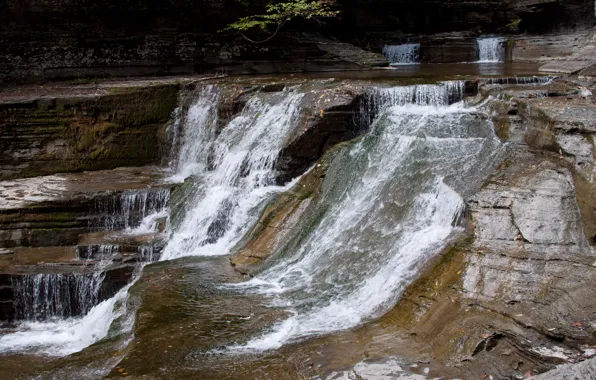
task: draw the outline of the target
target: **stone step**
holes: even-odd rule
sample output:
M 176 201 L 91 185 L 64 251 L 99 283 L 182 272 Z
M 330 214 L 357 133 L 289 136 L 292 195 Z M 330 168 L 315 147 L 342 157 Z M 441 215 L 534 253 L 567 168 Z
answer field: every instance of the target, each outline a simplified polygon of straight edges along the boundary
M 79 235 L 88 232 L 109 229 L 114 230 L 137 225 L 143 217 L 154 209 L 161 209 L 169 205 L 169 185 L 161 182 L 165 174 L 163 169 L 151 167 L 134 167 L 92 172 L 73 173 L 14 180 L 0 181 L 0 248 L 10 248 L 20 246 L 42 246 L 77 245 Z
M 0 255 L 0 321 L 11 321 L 15 319 L 43 320 L 52 316 L 67 317 L 81 315 L 89 311 L 92 306 L 111 297 L 129 282 L 137 265 L 114 261 L 110 262 L 101 262 L 94 260 L 82 260 L 77 256 L 77 246 L 59 246 L 57 247 L 17 247 L 10 253 Z
M 76 248 L 78 258 L 85 260 L 111 260 L 124 263 L 139 262 L 150 262 L 158 260 L 165 245 L 167 235 L 161 232 L 157 232 L 140 234 L 134 234 L 124 231 L 117 231 L 113 232 L 103 232 L 83 234 L 80 237 L 79 243 Z

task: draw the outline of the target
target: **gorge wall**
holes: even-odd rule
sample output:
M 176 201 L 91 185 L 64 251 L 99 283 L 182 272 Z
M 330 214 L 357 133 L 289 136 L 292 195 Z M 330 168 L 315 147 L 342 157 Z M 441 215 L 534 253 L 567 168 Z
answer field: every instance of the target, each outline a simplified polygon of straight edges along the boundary
M 458 31 L 470 31 L 475 34 L 497 32 L 540 32 L 587 27 L 594 24 L 594 5 L 592 1 L 532 0 L 506 1 L 502 0 L 468 1 L 407 1 L 403 0 L 363 1 L 344 0 L 339 2 L 340 18 L 319 23 L 299 20 L 286 25 L 278 36 L 266 44 L 256 45 L 247 42 L 235 33 L 218 33 L 228 24 L 241 16 L 260 13 L 264 2 L 253 2 L 247 7 L 234 0 L 212 0 L 198 3 L 190 0 L 144 2 L 131 0 L 124 2 L 112 1 L 102 2 L 87 0 L 33 1 L 2 0 L 0 7 L 0 82 L 29 81 L 57 78 L 170 74 L 205 72 L 250 73 L 292 72 L 359 69 L 386 65 L 387 61 L 379 54 L 381 44 L 402 39 L 405 33 L 425 34 Z

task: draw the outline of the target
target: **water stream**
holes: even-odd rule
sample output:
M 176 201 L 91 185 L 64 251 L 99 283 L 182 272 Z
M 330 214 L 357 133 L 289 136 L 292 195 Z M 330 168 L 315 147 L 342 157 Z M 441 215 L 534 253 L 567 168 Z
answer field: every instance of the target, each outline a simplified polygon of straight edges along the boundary
M 479 58 L 478 63 L 489 63 L 504 62 L 505 58 L 505 39 L 500 37 L 491 37 L 489 38 L 479 38 L 477 42 Z
M 211 131 L 213 127 L 212 107 L 205 106 L 213 96 L 211 90 L 202 90 L 190 111 L 194 114 L 186 120 L 186 132 L 177 166 L 179 172 L 186 173 L 192 168 L 193 195 L 189 203 L 185 205 L 184 217 L 177 224 L 161 259 L 166 260 L 195 255 L 219 255 L 228 254 L 230 250 L 257 219 L 264 201 L 271 193 L 284 189 L 275 185 L 277 159 L 287 139 L 296 128 L 303 94 L 294 89 L 287 89 L 282 92 L 261 97 L 256 95 L 250 99 L 240 114 L 229 122 L 218 135 Z
M 502 153 L 502 144 L 494 134 L 491 119 L 480 109 L 463 104 L 464 84 L 461 80 L 426 85 L 369 88 L 362 100 L 361 116 L 371 131 L 339 150 L 325 176 L 321 194 L 314 199 L 295 231 L 252 280 L 225 284 L 226 278 L 238 278 L 227 274 L 207 286 L 207 274 L 200 279 L 200 291 L 208 292 L 208 306 L 245 308 L 245 312 L 214 310 L 238 326 L 254 317 L 248 310 L 274 315 L 249 321 L 258 327 L 232 341 L 221 340 L 226 345 L 210 352 L 263 351 L 279 348 L 287 343 L 354 327 L 379 316 L 391 308 L 425 263 L 437 254 L 461 231 L 465 205 L 463 200 L 482 184 Z M 207 85 L 196 88 L 175 113 L 171 128 L 173 141 L 170 167 L 176 174 L 170 178 L 186 195 L 182 212 L 170 215 L 170 190 L 146 189 L 125 192 L 119 197 L 97 205 L 92 227 L 103 230 L 123 230 L 133 233 L 155 231 L 158 220 L 171 217 L 169 238 L 159 260 L 163 261 L 192 256 L 226 256 L 257 221 L 271 195 L 293 188 L 295 180 L 283 186 L 276 185 L 278 156 L 297 129 L 306 93 L 299 87 L 251 95 L 240 113 L 224 124 L 216 112 L 221 93 L 217 86 Z M 111 334 L 110 325 L 127 313 L 129 284 L 110 299 L 98 304 L 94 286 L 84 286 L 92 295 L 82 292 L 64 293 L 63 288 L 83 289 L 77 285 L 56 288 L 52 278 L 33 277 L 15 285 L 24 302 L 33 296 L 34 300 L 21 308 L 24 321 L 15 332 L 0 337 L 0 352 L 28 351 L 59 356 L 77 352 Z M 68 297 L 80 297 L 81 312 L 48 307 Z M 219 319 L 182 328 L 220 332 Z M 143 261 L 158 260 L 151 245 L 138 248 Z M 108 245 L 100 257 L 118 252 L 119 246 Z M 218 272 L 198 261 L 201 273 Z M 175 272 L 175 268 L 166 274 L 153 274 L 157 282 Z M 220 291 L 235 302 L 213 296 Z M 193 307 L 192 300 L 183 299 L 184 306 Z M 209 313 L 200 301 L 201 312 Z M 229 264 L 223 257 L 218 265 Z
M 373 89 L 370 95 L 378 114 L 370 132 L 335 159 L 325 178 L 323 194 L 314 206 L 310 218 L 306 218 L 302 231 L 277 253 L 270 266 L 248 282 L 232 286 L 241 290 L 271 295 L 271 305 L 284 308 L 291 316 L 261 336 L 235 348 L 261 350 L 273 349 L 293 340 L 349 328 L 380 315 L 393 305 L 424 263 L 439 252 L 458 229 L 464 208 L 463 198 L 479 187 L 501 154 L 501 143 L 494 135 L 491 121 L 479 111 L 460 103 L 449 105 L 453 89 L 462 88 L 460 83 Z
M 400 45 L 386 45 L 383 49 L 383 53 L 392 65 L 408 65 L 415 64 L 419 63 L 419 56 L 420 44 L 404 44 Z

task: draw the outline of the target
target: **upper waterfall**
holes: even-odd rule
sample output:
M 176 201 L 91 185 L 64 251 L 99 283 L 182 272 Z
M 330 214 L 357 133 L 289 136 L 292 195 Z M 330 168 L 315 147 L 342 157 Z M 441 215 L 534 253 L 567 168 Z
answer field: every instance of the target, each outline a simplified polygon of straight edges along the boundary
M 187 109 L 181 105 L 175 110 L 172 125 L 172 151 L 170 159 L 170 166 L 176 173 L 176 177 L 182 179 L 195 172 L 199 172 L 207 167 L 210 150 L 215 138 L 217 123 L 217 107 L 220 96 L 219 88 L 214 85 L 206 85 L 198 88 L 195 92 L 190 94 L 190 105 Z
M 461 85 L 445 84 L 371 89 L 369 95 L 379 111 L 369 133 L 342 151 L 333 161 L 326 175 L 322 194 L 313 206 L 300 231 L 270 260 L 271 264 L 251 281 L 232 287 L 271 295 L 273 305 L 282 306 L 294 315 L 274 327 L 273 331 L 244 345 L 240 349 L 271 349 L 297 338 L 349 328 L 382 313 L 393 305 L 424 263 L 443 248 L 458 229 L 464 208 L 463 198 L 479 187 L 501 154 L 501 144 L 487 115 L 461 103 L 450 105 L 449 91 Z
M 478 62 L 485 63 L 504 62 L 505 58 L 505 48 L 504 44 L 505 40 L 504 38 L 496 37 L 491 37 L 489 38 L 479 38 L 477 41 L 479 58 Z
M 419 63 L 419 56 L 420 44 L 404 44 L 400 45 L 386 45 L 383 49 L 383 53 L 392 65 L 396 65 L 415 64 Z
M 187 206 L 184 218 L 175 226 L 170 240 L 164 251 L 163 259 L 171 259 L 188 255 L 215 255 L 226 254 L 243 235 L 254 221 L 267 194 L 278 189 L 275 185 L 277 159 L 290 133 L 295 129 L 300 112 L 303 94 L 294 89 L 287 89 L 279 93 L 251 97 L 240 114 L 234 118 L 216 135 L 214 131 L 214 110 L 217 105 L 213 87 L 208 87 L 200 90 L 194 104 L 190 107 L 184 130 L 185 138 L 178 161 L 178 167 L 194 167 L 193 178 L 193 200 Z

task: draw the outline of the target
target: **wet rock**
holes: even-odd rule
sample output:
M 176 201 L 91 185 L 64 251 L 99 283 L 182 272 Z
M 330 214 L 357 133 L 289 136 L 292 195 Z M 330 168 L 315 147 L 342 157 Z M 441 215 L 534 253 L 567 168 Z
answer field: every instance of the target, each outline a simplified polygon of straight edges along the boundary
M 41 96 L 37 93 L 24 99 L 8 94 L 0 98 L 0 149 L 3 153 L 0 159 L 0 180 L 13 178 L 32 177 L 57 173 L 89 170 L 110 169 L 122 166 L 137 166 L 160 163 L 162 150 L 154 148 L 166 144 L 162 139 L 167 121 L 176 106 L 179 86 L 174 84 L 152 85 L 124 88 L 92 89 L 83 95 L 60 94 Z
M 152 262 L 158 260 L 164 247 L 165 247 L 167 235 L 163 233 L 158 232 L 139 234 L 132 234 L 119 231 L 109 232 L 89 233 L 80 235 L 76 249 L 78 258 L 85 260 L 110 260 L 128 263 L 137 262 Z
M 306 218 L 312 207 L 311 203 L 321 190 L 322 183 L 329 165 L 343 144 L 334 147 L 321 158 L 313 169 L 302 177 L 300 181 L 288 192 L 282 194 L 272 201 L 266 209 L 257 224 L 239 245 L 239 249 L 230 260 L 237 271 L 244 274 L 250 273 L 271 255 L 288 242 L 288 237 L 292 236 L 302 218 Z
M 596 375 L 596 358 L 592 358 L 579 363 L 562 365 L 546 373 L 539 375 L 530 377 L 529 379 L 536 380 L 556 380 L 589 379 L 593 379 Z
M 117 218 L 123 206 L 121 198 L 125 195 L 138 196 L 136 204 L 128 204 L 125 211 L 127 223 L 138 222 L 141 215 L 147 212 L 144 208 L 151 207 L 152 199 L 151 195 L 155 193 L 156 202 L 161 199 L 167 204 L 167 197 L 161 197 L 169 194 L 167 187 L 150 188 L 151 184 L 162 176 L 160 169 L 147 168 L 122 168 L 110 171 L 87 172 L 12 180 L 0 181 L 0 196 L 3 200 L 0 210 L 0 247 L 77 245 L 79 235 L 88 232 L 92 229 L 105 229 L 114 224 L 125 223 Z

